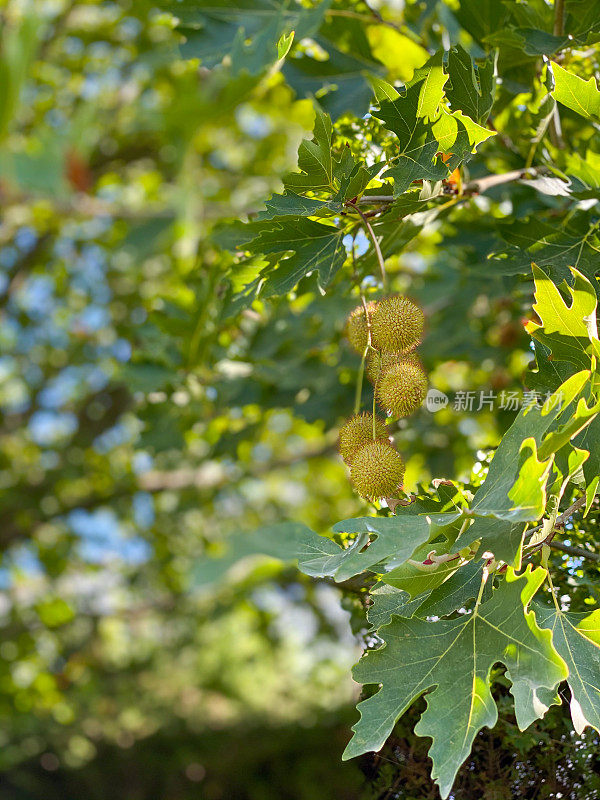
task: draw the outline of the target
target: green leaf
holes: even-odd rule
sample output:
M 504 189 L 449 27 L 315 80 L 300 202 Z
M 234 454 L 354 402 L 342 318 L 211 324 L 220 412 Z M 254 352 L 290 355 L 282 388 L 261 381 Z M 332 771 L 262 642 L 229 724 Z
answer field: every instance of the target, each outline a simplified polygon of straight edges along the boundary
M 282 32 L 285 28 L 284 19 L 280 16 L 273 19 L 270 24 L 260 31 L 249 42 L 243 28 L 239 28 L 232 44 L 229 56 L 232 74 L 237 75 L 245 73 L 255 76 L 260 75 L 267 67 L 281 59 L 278 41 L 285 40 L 286 36 Z
M 422 229 L 422 225 L 414 223 L 409 216 L 404 218 L 392 205 L 389 210 L 382 216 L 378 222 L 372 223 L 373 230 L 378 240 L 384 260 L 392 255 L 400 253 L 408 243 L 414 239 Z M 378 269 L 377 257 L 373 248 L 361 258 L 361 268 L 366 271 L 374 271 Z
M 600 416 L 597 416 L 578 436 L 573 439 L 573 443 L 576 447 L 581 448 L 589 452 L 589 456 L 583 465 L 583 470 L 586 482 L 589 485 L 600 476 Z
M 440 513 L 424 510 L 418 501 L 404 508 L 398 507 L 396 515 L 389 517 L 368 517 L 341 521 L 332 527 L 335 532 L 366 534 L 373 538 L 364 552 L 357 549 L 347 553 L 344 563 L 337 576 L 340 581 L 370 568 L 383 561 L 400 564 L 406 561 L 418 547 L 430 539 L 432 535 L 440 534 L 444 528 L 457 520 L 461 515 L 460 510 Z
M 588 119 L 600 119 L 600 92 L 597 87 L 595 78 L 591 77 L 586 81 L 561 67 L 556 62 L 551 62 L 552 71 L 554 76 L 555 86 L 551 93 L 554 98 L 560 103 L 584 117 Z
M 595 198 L 599 196 L 598 191 L 600 188 L 600 155 L 591 150 L 587 150 L 584 158 L 578 153 L 565 153 L 567 164 L 566 169 L 566 173 L 571 182 L 571 191 L 575 196 L 584 198 L 591 197 Z
M 323 36 L 316 36 L 315 41 L 328 53 L 327 60 L 318 60 L 304 55 L 288 59 L 285 63 L 282 71 L 285 78 L 300 97 L 307 98 L 317 97 L 322 107 L 335 119 L 347 111 L 359 115 L 367 111 L 372 97 L 368 76 L 373 73 L 383 74 L 384 70 L 379 63 L 370 58 L 358 58 L 354 53 L 342 52 Z
M 445 561 L 442 573 L 435 570 L 435 580 L 430 582 L 431 587 L 435 584 L 435 589 L 427 588 L 412 599 L 410 593 L 382 581 L 375 585 L 370 591 L 372 603 L 367 613 L 367 617 L 374 630 L 389 623 L 394 615 L 409 618 L 415 616 L 422 618 L 433 615 L 440 617 L 450 614 L 466 605 L 469 601 L 477 597 L 481 585 L 483 562 L 475 560 L 460 566 L 458 560 L 453 563 Z
M 535 283 L 535 301 L 533 308 L 541 323 L 530 321 L 525 328 L 536 339 L 550 349 L 553 359 L 568 361 L 578 367 L 589 368 L 591 363 L 592 339 L 597 340 L 596 313 L 597 299 L 594 287 L 577 269 L 571 269 L 575 285 L 566 287 L 571 297 L 571 304 L 567 305 L 557 288 L 547 275 L 537 265 L 532 266 Z
M 432 121 L 438 117 L 441 102 L 444 96 L 444 89 L 449 77 L 444 70 L 442 51 L 438 51 L 424 66 L 416 69 L 412 78 L 408 85 L 410 88 L 414 87 L 418 90 L 416 96 L 415 115 L 417 119 L 421 118 L 427 121 Z
M 374 86 L 380 106 L 373 114 L 385 124 L 397 137 L 399 152 L 388 159 L 390 167 L 383 177 L 394 179 L 394 196 L 399 196 L 416 180 L 438 181 L 447 177 L 451 171 L 469 156 L 481 142 L 495 134 L 480 126 L 458 108 L 452 114 L 442 104 L 445 87 L 449 77 L 443 67 L 442 54 L 438 53 L 430 59 L 426 65 L 416 71 L 412 80 L 402 96 L 392 87 L 379 80 Z M 440 151 L 452 155 L 446 164 L 439 156 Z
M 558 36 L 543 30 L 529 27 L 518 27 L 497 31 L 486 37 L 486 43 L 492 45 L 510 47 L 521 50 L 529 56 L 551 55 L 565 47 L 571 41 L 567 35 Z
M 453 111 L 460 110 L 478 123 L 485 123 L 490 113 L 494 99 L 495 77 L 495 66 L 494 59 L 490 58 L 476 65 L 461 45 L 457 45 L 449 51 L 447 69 L 451 84 L 446 86 L 446 96 Z
M 230 543 L 231 551 L 216 559 L 204 559 L 196 570 L 197 581 L 203 582 L 215 580 L 226 572 L 237 561 L 252 555 L 262 555 L 288 562 L 297 562 L 300 570 L 311 576 L 332 576 L 337 581 L 343 581 L 369 569 L 384 559 L 392 557 L 399 563 L 407 560 L 415 549 L 429 537 L 431 528 L 440 534 L 444 526 L 460 517 L 460 510 L 449 512 L 435 513 L 431 509 L 444 507 L 444 502 L 427 500 L 416 502 L 402 510 L 404 514 L 389 518 L 371 517 L 342 521 L 334 526 L 334 531 L 359 534 L 351 544 L 344 549 L 330 539 L 320 536 L 304 525 L 297 523 L 283 523 L 261 528 L 249 534 L 240 534 L 233 537 Z
M 383 582 L 379 582 L 373 586 L 369 593 L 372 602 L 367 612 L 367 618 L 371 626 L 371 630 L 375 630 L 389 623 L 394 615 L 410 618 L 423 602 L 428 595 L 420 596 L 415 599 L 411 600 L 408 593 Z
M 301 195 L 291 191 L 284 194 L 272 195 L 270 199 L 265 202 L 266 210 L 259 213 L 257 218 L 259 221 L 272 219 L 279 216 L 317 216 L 321 214 L 329 214 L 333 208 L 339 211 L 342 207 L 341 203 L 336 204 Z
M 437 589 L 455 573 L 459 567 L 460 560 L 442 561 L 433 565 L 425 566 L 422 562 L 426 561 L 430 552 L 435 551 L 436 556 L 442 556 L 455 551 L 453 544 L 458 528 L 450 529 L 447 533 L 454 533 L 446 541 L 433 544 L 428 541 L 414 551 L 411 559 L 382 574 L 380 580 L 396 588 L 405 592 L 412 598 L 416 598 Z M 438 534 L 435 529 L 433 535 Z
M 213 0 L 206 6 L 193 0 L 173 0 L 165 4 L 180 20 L 179 29 L 187 38 L 181 49 L 184 58 L 199 58 L 203 65 L 210 68 L 221 62 L 226 55 L 233 55 L 238 62 L 237 67 L 255 71 L 280 57 L 277 47 L 278 40 L 283 36 L 285 44 L 293 30 L 297 41 L 318 31 L 329 2 L 325 0 L 312 8 L 269 0 Z M 248 61 L 244 63 L 243 46 Z
M 285 195 L 274 195 L 267 204 L 268 211 L 260 215 L 260 219 L 271 218 L 277 214 L 294 213 L 285 209 L 299 207 L 299 214 L 306 215 L 326 210 L 339 212 L 344 201 L 360 195 L 371 180 L 381 170 L 382 164 L 374 164 L 368 167 L 356 161 L 349 147 L 345 147 L 337 160 L 331 152 L 332 124 L 329 115 L 316 107 L 313 140 L 303 140 L 298 150 L 298 167 L 300 172 L 289 173 L 284 179 Z M 332 195 L 331 200 L 326 203 L 311 197 L 301 197 L 300 192 L 326 192 Z
M 436 616 L 441 617 L 449 614 L 465 606 L 471 600 L 477 597 L 481 584 L 482 579 L 483 561 L 479 560 L 473 560 L 455 570 L 441 585 L 437 587 L 423 600 L 414 613 L 419 617 Z
M 570 672 L 567 679 L 571 692 L 570 710 L 575 729 L 580 735 L 587 725 L 600 732 L 600 610 L 588 615 L 568 613 L 536 603 L 533 606 L 539 626 L 552 632 L 552 642 L 555 649 L 565 662 Z
M 569 378 L 546 402 L 542 408 L 532 405 L 522 410 L 499 444 L 484 482 L 476 492 L 457 538 L 446 536 L 447 542 L 435 545 L 437 554 L 456 553 L 477 543 L 478 552 L 491 552 L 496 559 L 518 568 L 521 562 L 521 547 L 527 521 L 537 520 L 543 515 L 546 505 L 546 485 L 554 453 L 582 431 L 597 415 L 599 408 L 595 406 L 589 408 L 581 394 L 587 387 L 591 372 L 583 371 Z M 457 568 L 452 562 L 444 562 L 426 571 L 412 564 L 401 561 L 397 550 L 381 580 L 414 596 L 438 586 Z M 424 528 L 419 548 L 413 549 L 412 560 L 424 560 L 430 547 L 426 544 L 447 526 L 454 527 L 457 519 L 440 516 L 435 520 L 432 515 L 430 537 L 426 540 Z M 396 517 L 384 519 L 386 529 L 393 535 Z M 392 551 L 386 552 L 382 542 L 382 558 L 389 557 Z M 410 505 L 401 512 L 411 511 Z M 400 525 L 395 526 L 400 536 Z M 572 408 L 578 397 L 577 407 Z
M 433 125 L 432 129 L 438 143 L 438 149 L 452 155 L 446 163 L 447 169 L 453 169 L 461 164 L 470 154 L 475 152 L 476 147 L 489 138 L 496 135 L 495 132 L 480 126 L 459 110 L 455 111 L 450 115 L 444 108 L 439 118 Z
M 397 136 L 399 152 L 390 159 L 391 168 L 383 175 L 394 179 L 394 195 L 401 195 L 416 179 L 441 180 L 449 174 L 448 168 L 436 155 L 440 148 L 430 123 L 440 115 L 439 107 L 443 97 L 443 88 L 448 76 L 444 73 L 441 63 L 432 65 L 431 61 L 423 68 L 402 95 L 389 86 L 383 88 L 381 83 L 378 93 L 381 98 L 385 92 L 387 99 L 380 100 L 379 110 L 372 112 Z
M 573 412 L 571 405 L 587 386 L 590 375 L 588 370 L 572 376 L 547 400 L 542 408 L 532 405 L 522 410 L 502 439 L 495 453 L 485 480 L 474 496 L 470 509 L 475 516 L 471 526 L 464 529 L 454 544 L 456 551 L 473 544 L 476 540 L 480 540 L 480 550 L 492 552 L 496 558 L 518 568 L 521 560 L 520 546 L 525 528 L 524 521 L 538 519 L 543 512 L 546 500 L 545 485 L 549 463 L 545 466 L 537 459 L 536 446 L 548 459 L 563 440 L 559 438 L 551 439 L 547 444 L 543 437 L 551 429 L 565 420 L 570 422 Z M 585 417 L 580 426 L 568 431 L 572 436 L 591 420 L 585 404 L 575 412 Z
M 600 40 L 600 2 L 597 0 L 566 0 L 567 21 L 566 30 L 576 41 L 582 44 L 593 44 Z
M 505 4 L 494 0 L 461 0 L 459 9 L 454 12 L 456 17 L 463 28 L 479 43 L 483 43 L 485 39 L 490 33 L 503 28 L 508 12 Z
M 528 384 L 532 390 L 542 393 L 553 393 L 561 384 L 575 373 L 576 369 L 573 365 L 568 362 L 555 361 L 550 359 L 551 354 L 549 349 L 538 341 L 532 340 L 533 351 L 535 351 L 537 370 L 531 372 L 528 377 Z
M 359 117 L 368 111 L 372 98 L 369 80 L 371 76 L 383 76 L 386 70 L 374 55 L 366 33 L 366 27 L 362 19 L 328 15 L 316 34 L 312 37 L 317 46 L 327 57 L 312 56 L 310 51 L 289 59 L 284 66 L 283 73 L 290 86 L 302 97 L 317 97 L 322 107 L 336 119 L 346 111 Z
M 340 187 L 335 196 L 335 200 L 341 203 L 346 200 L 350 200 L 361 195 L 369 183 L 381 170 L 383 163 L 377 163 L 369 167 L 356 163 L 351 155 L 349 148 L 346 148 L 344 155 L 340 161 L 335 163 L 334 170 L 334 174 L 340 183 Z
M 202 559 L 196 566 L 194 573 L 195 583 L 199 585 L 211 584 L 221 579 L 233 565 L 249 557 L 261 556 L 275 559 L 288 563 L 297 563 L 300 570 L 311 576 L 327 576 L 334 575 L 346 552 L 332 540 L 320 536 L 302 523 L 285 522 L 260 528 L 252 533 L 234 535 L 229 541 L 229 551 L 220 557 Z
M 556 224 L 533 218 L 513 222 L 509 225 L 499 225 L 499 231 L 504 240 L 512 246 L 502 254 L 496 254 L 497 258 L 501 256 L 505 259 L 502 266 L 502 272 L 506 274 L 529 273 L 532 260 L 547 272 L 556 283 L 565 278 L 571 279 L 570 267 L 574 267 L 590 279 L 594 277 L 600 266 L 598 255 L 600 251 L 599 225 L 591 220 L 589 212 L 578 212 L 566 222 Z
M 298 192 L 307 191 L 331 190 L 333 186 L 333 160 L 331 152 L 332 125 L 330 117 L 320 109 L 316 107 L 313 135 L 313 140 L 303 140 L 298 151 L 298 167 L 301 172 L 289 174 L 285 180 L 286 187 Z
M 427 708 L 415 729 L 415 733 L 433 739 L 429 754 L 433 762 L 432 776 L 438 784 L 442 798 L 448 797 L 458 769 L 469 753 L 475 736 L 485 726 L 492 728 L 497 720 L 497 709 L 490 690 L 490 671 L 497 662 L 506 664 L 520 729 L 531 724 L 533 711 L 532 695 L 537 698 L 538 713 L 546 709 L 539 698 L 547 696 L 566 675 L 566 666 L 552 648 L 550 632 L 538 628 L 533 612 L 527 610 L 530 600 L 544 580 L 545 571 L 539 567 L 533 572 L 529 564 L 526 572 L 518 577 L 509 569 L 506 578 L 487 601 L 483 603 L 470 615 L 436 622 L 396 617 L 378 632 L 386 644 L 382 648 L 366 653 L 354 670 L 354 679 L 363 684 L 381 684 L 381 690 L 358 705 L 362 717 L 354 727 L 355 734 L 344 754 L 345 759 L 380 749 L 391 732 L 395 723 L 417 697 L 427 691 Z
M 278 261 L 276 268 L 268 267 L 264 273 L 265 283 L 261 293 L 266 296 L 285 294 L 293 289 L 300 280 L 312 272 L 317 272 L 319 285 L 325 289 L 345 260 L 346 252 L 342 242 L 344 231 L 336 227 L 324 224 L 302 217 L 278 217 L 270 229 L 261 231 L 255 238 L 243 245 L 245 249 L 255 253 L 267 254 L 281 254 L 292 250 L 293 254 Z
M 295 34 L 295 31 L 292 31 L 288 34 L 282 34 L 277 43 L 277 55 L 280 60 L 284 58 L 289 52 L 292 46 Z

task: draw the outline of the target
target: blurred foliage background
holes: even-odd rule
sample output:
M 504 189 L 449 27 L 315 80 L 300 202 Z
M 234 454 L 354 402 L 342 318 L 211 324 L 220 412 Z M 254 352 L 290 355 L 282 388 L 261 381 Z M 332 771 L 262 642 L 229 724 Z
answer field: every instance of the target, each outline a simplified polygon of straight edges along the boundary
M 104 798 L 115 794 L 131 800 L 405 797 L 427 797 L 423 756 L 406 725 L 382 757 L 344 764 L 338 760 L 347 740 L 358 689 L 348 674 L 363 641 L 351 621 L 358 602 L 274 562 L 248 562 L 216 590 L 206 591 L 193 576 L 199 557 L 219 554 L 226 536 L 275 521 L 298 518 L 319 531 L 366 508 L 351 490 L 336 450 L 337 427 L 352 412 L 357 361 L 343 341 L 344 319 L 359 295 L 351 268 L 341 269 L 326 297 L 309 276 L 287 297 L 240 302 L 235 293 L 249 281 L 238 264 L 225 222 L 252 218 L 296 163 L 297 146 L 313 130 L 313 95 L 337 121 L 336 136 L 359 151 L 375 130 L 375 120 L 358 118 L 351 108 L 367 112 L 371 93 L 364 72 L 405 81 L 433 48 L 460 41 L 478 54 L 477 30 L 468 31 L 458 2 L 293 3 L 271 31 L 263 22 L 268 3 L 239 2 L 189 28 L 203 2 L 3 0 L 0 10 L 0 549 L 0 799 Z M 499 226 L 508 215 L 551 214 L 554 199 L 523 184 L 507 199 L 501 186 L 420 231 L 386 262 L 394 289 L 414 295 L 427 311 L 429 330 L 421 352 L 434 385 L 443 391 L 523 389 L 532 354 L 520 320 L 531 305 L 531 282 L 492 265 L 488 255 L 506 247 Z M 450 407 L 434 416 L 424 410 L 398 428 L 398 445 L 407 458 L 407 489 L 436 478 L 476 479 L 514 411 L 462 413 Z M 527 734 L 519 734 L 508 713 L 495 748 L 521 754 L 508 765 L 519 795 L 489 794 L 490 771 L 502 762 L 474 755 L 462 771 L 484 770 L 488 797 L 526 797 L 523 780 L 566 764 L 565 747 L 582 753 L 579 769 L 595 773 L 586 748 L 594 737 L 570 738 L 558 712 Z M 520 76 L 536 71 L 533 57 L 506 70 L 496 109 L 507 132 L 485 144 L 473 173 L 521 167 L 537 125 L 534 97 L 523 101 Z M 295 28 L 297 36 L 284 66 L 262 40 Z M 410 753 L 414 781 L 403 795 L 390 793 Z M 588 587 L 593 580 L 575 563 L 572 578 Z M 538 736 L 553 744 L 533 761 Z M 235 41 L 246 52 L 242 68 L 237 62 Z

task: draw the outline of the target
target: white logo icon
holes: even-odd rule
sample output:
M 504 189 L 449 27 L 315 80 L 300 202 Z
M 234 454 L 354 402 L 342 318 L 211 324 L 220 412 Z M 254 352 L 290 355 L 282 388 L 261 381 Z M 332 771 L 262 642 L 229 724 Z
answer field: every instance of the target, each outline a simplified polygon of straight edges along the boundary
M 425 401 L 425 406 L 429 412 L 434 413 L 444 408 L 448 405 L 449 399 L 447 395 L 439 390 L 432 388 L 427 393 Z

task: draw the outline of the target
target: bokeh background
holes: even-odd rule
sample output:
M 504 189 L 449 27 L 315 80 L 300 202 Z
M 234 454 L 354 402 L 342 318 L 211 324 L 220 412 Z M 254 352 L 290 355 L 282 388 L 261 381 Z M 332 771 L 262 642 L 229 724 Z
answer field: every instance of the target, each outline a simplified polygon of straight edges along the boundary
M 0 549 L 0 800 L 157 800 L 245 800 L 436 796 L 426 780 L 427 760 L 405 725 L 391 751 L 376 761 L 340 763 L 359 691 L 349 674 L 363 641 L 356 600 L 274 561 L 249 560 L 208 586 L 198 579 L 198 564 L 221 554 L 229 535 L 285 519 L 301 520 L 323 533 L 338 519 L 364 513 L 336 451 L 337 428 L 352 410 L 357 361 L 343 341 L 344 318 L 356 303 L 349 272 L 343 269 L 325 298 L 309 280 L 287 297 L 241 303 L 235 293 L 249 280 L 236 255 L 227 223 L 255 215 L 295 163 L 298 143 L 313 130 L 313 93 L 338 121 L 340 134 L 359 151 L 365 126 L 349 109 L 369 93 L 362 71 L 366 67 L 391 80 L 406 80 L 432 49 L 451 39 L 471 42 L 453 15 L 457 3 L 379 3 L 379 13 L 402 21 L 402 31 L 386 26 L 365 3 L 343 0 L 328 5 L 317 31 L 297 39 L 284 72 L 258 60 L 255 71 L 238 70 L 228 53 L 236 30 L 256 35 L 264 3 L 241 2 L 227 24 L 218 16 L 182 33 L 172 12 L 194 14 L 204 3 L 82 0 L 5 0 L 0 5 Z M 500 241 L 494 224 L 509 212 L 501 188 L 487 200 L 489 229 L 465 206 L 456 229 L 448 219 L 426 229 L 387 262 L 393 287 L 416 296 L 428 313 L 429 331 L 421 351 L 433 384 L 442 391 L 519 389 L 532 354 L 520 320 L 530 305 L 530 285 L 480 269 Z M 515 412 L 460 413 L 450 407 L 434 416 L 423 410 L 397 432 L 407 460 L 407 489 L 436 477 L 476 478 Z M 507 711 L 504 734 L 523 762 L 507 762 L 512 779 L 557 765 L 552 761 L 526 766 L 539 735 L 575 747 L 559 715 L 541 731 L 519 735 Z M 500 759 L 480 755 L 502 745 L 483 733 L 477 769 L 488 788 Z M 515 193 L 525 214 L 550 201 L 524 186 Z M 410 794 L 399 794 L 398 766 L 412 778 Z M 514 157 L 493 142 L 486 146 L 491 160 Z M 535 118 L 523 107 L 522 130 L 535 130 Z

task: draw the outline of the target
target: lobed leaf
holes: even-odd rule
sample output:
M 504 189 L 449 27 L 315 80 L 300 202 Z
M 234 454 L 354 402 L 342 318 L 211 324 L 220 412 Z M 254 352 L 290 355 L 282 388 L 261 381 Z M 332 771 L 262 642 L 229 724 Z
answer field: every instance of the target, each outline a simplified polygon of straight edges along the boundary
M 473 613 L 456 619 L 430 622 L 415 618 L 393 617 L 391 622 L 379 630 L 385 646 L 366 653 L 354 669 L 354 678 L 361 683 L 382 685 L 378 692 L 358 705 L 361 716 L 343 756 L 346 760 L 371 750 L 379 750 L 391 732 L 395 723 L 417 697 L 427 692 L 427 708 L 415 729 L 418 735 L 430 737 L 432 742 L 429 754 L 433 762 L 432 776 L 438 784 L 442 799 L 448 797 L 458 769 L 469 753 L 475 736 L 484 726 L 493 727 L 497 720 L 497 709 L 490 690 L 490 671 L 497 662 L 506 665 L 520 729 L 530 724 L 534 697 L 538 713 L 547 708 L 540 698 L 550 699 L 557 684 L 568 674 L 564 662 L 553 649 L 550 633 L 537 627 L 533 612 L 527 610 L 531 598 L 544 580 L 545 571 L 540 568 L 533 570 L 530 564 L 524 574 L 516 575 L 509 569 L 506 578 L 487 601 L 478 606 Z
M 552 71 L 554 76 L 555 86 L 551 93 L 558 102 L 588 119 L 598 119 L 600 115 L 600 92 L 597 87 L 595 78 L 591 77 L 586 81 L 555 63 L 551 62 Z
M 571 692 L 570 708 L 574 727 L 580 735 L 587 725 L 600 732 L 600 610 L 588 615 L 568 613 L 535 602 L 534 609 L 540 627 L 551 631 L 553 646 L 565 662 L 570 672 L 567 679 Z
M 554 359 L 568 361 L 577 367 L 590 368 L 593 339 L 597 341 L 596 310 L 597 302 L 596 293 L 591 283 L 577 269 L 571 268 L 574 284 L 567 287 L 572 301 L 568 306 L 557 288 L 547 275 L 535 263 L 532 267 L 535 283 L 535 301 L 533 308 L 541 322 L 529 322 L 526 327 L 527 331 L 550 350 Z

